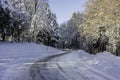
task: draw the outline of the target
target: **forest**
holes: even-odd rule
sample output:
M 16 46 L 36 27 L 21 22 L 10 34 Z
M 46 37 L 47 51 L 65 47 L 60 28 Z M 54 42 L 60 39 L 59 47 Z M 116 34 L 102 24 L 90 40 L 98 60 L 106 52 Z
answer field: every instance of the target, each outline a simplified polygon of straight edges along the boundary
M 67 49 L 65 48 L 72 49 L 82 49 L 91 54 L 95 54 L 99 52 L 102 52 L 107 51 L 117 56 L 120 56 L 120 5 L 120 1 L 118 0 L 88 0 L 85 6 L 85 11 L 81 13 L 82 12 L 75 12 L 71 15 L 71 19 L 59 25 L 57 21 L 57 19 L 56 15 L 50 8 L 48 0 L 0 0 L 0 42 L 15 42 L 19 43 L 28 42 L 32 43 L 31 42 L 39 44 L 44 44 L 48 46 L 50 46 L 61 49 Z

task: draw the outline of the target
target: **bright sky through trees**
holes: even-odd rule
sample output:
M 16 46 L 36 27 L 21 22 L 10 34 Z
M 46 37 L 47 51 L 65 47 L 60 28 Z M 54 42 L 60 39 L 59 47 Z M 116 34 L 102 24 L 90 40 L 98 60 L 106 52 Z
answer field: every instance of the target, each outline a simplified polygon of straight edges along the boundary
M 57 19 L 59 24 L 65 21 L 70 19 L 73 12 L 77 12 L 77 11 L 81 12 L 84 11 L 85 6 L 84 6 L 87 0 L 49 0 L 49 2 L 51 9 L 55 14 L 56 12 Z

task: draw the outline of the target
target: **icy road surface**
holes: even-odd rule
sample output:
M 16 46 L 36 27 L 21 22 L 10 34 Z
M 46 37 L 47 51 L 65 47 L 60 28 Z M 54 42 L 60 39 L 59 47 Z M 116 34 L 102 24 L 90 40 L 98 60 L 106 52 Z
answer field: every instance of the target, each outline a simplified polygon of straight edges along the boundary
M 55 55 L 48 57 L 47 57 L 35 63 L 31 68 L 30 72 L 31 80 L 120 80 L 119 74 L 117 76 L 116 74 L 118 73 L 111 72 L 113 73 L 109 73 L 114 70 L 114 66 L 113 68 L 112 66 L 116 64 L 113 62 L 113 65 L 111 63 L 112 61 L 110 62 L 106 60 L 110 58 L 107 58 L 104 54 L 98 55 L 90 55 L 86 53 L 83 51 L 73 51 L 75 52 L 64 54 Z M 102 58 L 103 56 L 103 60 L 100 61 L 107 62 L 107 64 L 105 63 L 101 63 L 99 60 L 101 55 Z M 113 57 L 113 55 L 109 55 L 109 53 L 105 53 L 110 56 L 107 57 Z M 120 61 L 120 59 L 118 58 L 116 59 L 114 60 L 116 61 Z M 115 65 L 118 67 L 119 70 L 120 68 L 120 66 Z M 115 78 L 118 77 L 119 77 L 119 78 Z M 99 59 L 98 57 L 99 55 Z M 105 60 L 107 61 L 104 61 Z M 109 71 L 110 70 L 112 71 Z

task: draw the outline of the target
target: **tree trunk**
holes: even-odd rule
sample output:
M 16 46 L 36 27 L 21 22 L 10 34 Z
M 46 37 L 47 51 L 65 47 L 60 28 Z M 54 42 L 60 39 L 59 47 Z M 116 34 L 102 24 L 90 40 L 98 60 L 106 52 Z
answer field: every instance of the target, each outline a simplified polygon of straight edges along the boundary
M 5 41 L 5 35 L 4 28 L 2 28 L 2 41 Z
M 17 39 L 19 43 L 20 41 L 20 30 L 18 30 L 18 38 Z
M 3 33 L 2 36 L 2 41 L 5 41 L 5 33 Z

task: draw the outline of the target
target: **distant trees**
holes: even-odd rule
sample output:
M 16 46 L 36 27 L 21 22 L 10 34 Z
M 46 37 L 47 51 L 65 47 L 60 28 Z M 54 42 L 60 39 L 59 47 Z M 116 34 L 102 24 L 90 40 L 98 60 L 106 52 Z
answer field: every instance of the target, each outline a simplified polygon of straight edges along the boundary
M 80 48 L 80 37 L 81 39 L 79 31 L 79 25 L 83 22 L 84 18 L 84 16 L 80 13 L 73 13 L 72 18 L 68 21 L 65 23 L 61 24 L 60 29 L 61 41 L 61 45 L 62 43 L 63 47 L 70 48 Z
M 99 52 L 108 51 L 114 53 L 116 55 L 120 55 L 120 50 L 119 52 L 120 46 L 120 9 L 120 1 L 116 0 L 89 0 L 86 5 L 86 8 L 83 14 L 82 15 L 80 14 L 73 13 L 72 19 L 62 24 L 60 28 L 61 31 L 60 31 L 62 42 L 64 47 L 71 48 L 73 48 L 73 43 L 76 47 L 74 46 L 74 48 L 78 48 L 82 49 L 92 54 L 95 54 Z M 78 47 L 77 45 L 79 45 Z

